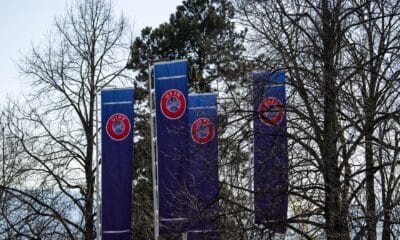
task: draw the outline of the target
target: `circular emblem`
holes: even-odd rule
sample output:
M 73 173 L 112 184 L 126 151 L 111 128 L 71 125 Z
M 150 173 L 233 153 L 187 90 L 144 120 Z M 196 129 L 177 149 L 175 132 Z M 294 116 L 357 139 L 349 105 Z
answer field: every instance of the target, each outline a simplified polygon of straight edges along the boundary
M 125 115 L 120 113 L 116 113 L 111 116 L 108 120 L 106 124 L 106 131 L 109 137 L 114 140 L 119 141 L 124 140 L 129 134 L 131 129 L 131 125 L 129 119 Z
M 191 131 L 192 139 L 196 142 L 200 144 L 204 144 L 210 142 L 214 137 L 215 133 L 215 129 L 213 124 L 209 119 L 205 118 L 200 118 L 193 122 L 193 123 L 191 127 Z
M 280 123 L 282 121 L 284 114 L 284 110 L 283 105 L 280 100 L 274 97 L 269 97 L 265 99 L 264 99 L 259 106 L 259 117 L 262 122 L 267 125 L 272 125 Z
M 164 115 L 165 116 L 170 119 L 179 119 L 184 113 L 186 109 L 186 100 L 182 92 L 176 89 L 171 89 L 167 91 L 162 95 L 160 104 L 161 106 L 161 110 Z

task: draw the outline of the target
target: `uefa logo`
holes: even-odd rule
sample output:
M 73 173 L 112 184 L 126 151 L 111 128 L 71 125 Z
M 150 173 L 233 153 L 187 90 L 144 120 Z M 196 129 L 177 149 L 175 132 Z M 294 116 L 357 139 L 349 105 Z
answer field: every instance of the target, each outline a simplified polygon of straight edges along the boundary
M 196 142 L 200 144 L 204 144 L 210 142 L 214 137 L 215 133 L 215 129 L 213 124 L 209 119 L 205 118 L 200 118 L 196 120 L 195 120 L 191 127 L 191 131 L 192 139 Z
M 172 120 L 179 119 L 185 113 L 186 107 L 186 101 L 185 97 L 182 92 L 176 89 L 171 89 L 167 91 L 162 95 L 160 105 L 163 115 L 169 119 L 174 119 Z
M 263 100 L 259 106 L 259 117 L 261 121 L 265 124 L 269 126 L 277 124 L 281 122 L 284 116 L 284 110 L 283 105 L 280 100 L 274 97 L 268 97 Z
M 116 141 L 120 141 L 125 139 L 129 134 L 131 129 L 131 125 L 129 120 L 128 117 L 123 114 L 119 113 L 116 113 L 111 116 L 108 120 L 106 124 L 106 131 L 109 137 L 114 140 Z

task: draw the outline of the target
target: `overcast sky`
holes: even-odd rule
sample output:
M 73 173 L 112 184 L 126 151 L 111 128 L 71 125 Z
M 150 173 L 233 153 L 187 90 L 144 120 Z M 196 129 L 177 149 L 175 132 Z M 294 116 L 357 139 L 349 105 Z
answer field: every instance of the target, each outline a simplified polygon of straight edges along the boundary
M 74 0 L 0 0 L 0 102 L 4 101 L 7 95 L 14 98 L 19 95 L 22 89 L 26 87 L 18 73 L 15 62 L 24 54 L 28 53 L 30 46 L 43 40 L 44 36 L 52 27 L 53 22 L 55 16 L 63 15 L 66 3 L 70 3 Z M 133 28 L 134 36 L 138 34 L 143 27 L 148 26 L 156 27 L 161 23 L 168 21 L 170 14 L 174 13 L 177 5 L 181 4 L 182 0 L 114 0 L 116 13 L 123 12 L 130 22 Z

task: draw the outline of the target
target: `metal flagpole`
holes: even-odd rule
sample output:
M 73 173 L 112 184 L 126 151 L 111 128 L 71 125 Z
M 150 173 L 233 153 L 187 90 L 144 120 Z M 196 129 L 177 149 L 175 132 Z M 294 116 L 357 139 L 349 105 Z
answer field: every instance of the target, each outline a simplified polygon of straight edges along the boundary
M 250 134 L 248 140 L 248 157 L 250 169 L 250 208 L 253 212 L 253 215 L 251 219 L 252 223 L 250 224 L 255 225 L 255 193 L 254 182 L 255 180 L 254 175 L 255 177 L 254 160 L 253 154 L 254 152 L 254 125 L 253 125 L 254 117 L 252 117 L 253 121 L 249 121 L 249 130 Z M 250 103 L 254 103 L 254 94 L 252 91 L 251 99 Z M 250 232 L 250 235 L 253 235 L 249 237 L 254 237 L 254 233 L 255 232 Z M 254 104 L 250 104 L 249 108 L 252 109 L 253 105 Z
M 250 169 L 250 208 L 253 212 L 253 216 L 251 219 L 253 226 L 255 223 L 255 209 L 254 200 L 255 200 L 254 196 L 255 192 L 254 185 L 254 165 L 253 150 L 254 152 L 252 137 L 250 134 L 248 141 L 249 141 L 248 150 L 248 157 Z M 252 131 L 252 126 L 251 121 L 249 125 L 250 131 L 251 133 Z M 250 232 L 250 235 L 252 235 L 254 234 Z M 252 237 L 254 237 L 253 236 L 249 236 Z
M 99 108 L 98 103 L 98 99 L 99 95 L 96 89 L 96 98 L 95 102 L 96 106 L 96 118 L 95 116 L 96 125 L 95 123 L 96 129 L 96 179 L 96 187 L 97 191 L 96 192 L 97 216 L 97 220 L 96 235 L 98 240 L 101 240 L 101 215 L 100 194 L 100 172 L 99 165 L 100 167 L 99 159 L 100 161 L 99 154 L 99 135 L 98 120 Z
M 5 150 L 5 124 L 4 126 L 1 122 L 0 125 L 2 125 L 1 129 L 2 133 L 2 181 L 1 183 L 4 187 L 6 184 L 5 167 L 6 162 L 5 155 L 6 157 Z M 2 198 L 3 200 L 3 196 L 5 196 L 4 191 L 0 191 L 0 202 Z M 4 112 L 2 112 L 2 115 L 0 119 L 2 121 L 4 121 Z
M 153 197 L 154 219 L 154 234 L 155 240 L 158 240 L 159 236 L 159 222 L 158 201 L 158 194 L 157 169 L 157 165 L 155 153 L 155 148 L 154 144 L 155 138 L 154 123 L 153 112 L 153 101 L 152 97 L 153 97 L 151 85 L 152 85 L 152 81 L 151 72 L 150 62 L 148 60 L 148 87 L 149 95 L 150 115 L 150 119 L 151 141 L 151 151 L 152 165 L 152 169 L 153 193 Z

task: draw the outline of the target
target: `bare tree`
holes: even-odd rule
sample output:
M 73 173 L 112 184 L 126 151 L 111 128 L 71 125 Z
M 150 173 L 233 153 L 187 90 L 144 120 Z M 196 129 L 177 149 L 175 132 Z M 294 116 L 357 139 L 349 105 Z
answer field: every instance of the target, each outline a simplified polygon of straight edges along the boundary
M 400 147 L 399 145 L 400 141 L 399 122 L 397 121 L 392 120 L 388 121 L 385 121 L 376 131 L 377 136 L 381 143 L 376 144 L 374 156 L 377 159 L 376 164 L 379 172 L 376 180 L 381 196 L 376 198 L 379 200 L 377 206 L 378 206 L 377 211 L 375 214 L 376 219 L 383 222 L 382 231 L 382 240 L 389 240 L 395 238 L 396 234 L 395 228 L 398 228 L 399 221 L 399 217 L 396 213 L 396 209 L 400 201 L 399 196 L 400 177 L 398 169 L 398 162 L 400 155 Z
M 347 221 L 347 199 L 346 184 L 341 180 L 345 162 L 341 159 L 339 151 L 339 139 L 342 131 L 339 120 L 338 107 L 338 98 L 340 91 L 341 79 L 346 79 L 344 74 L 339 78 L 342 66 L 340 61 L 342 44 L 344 44 L 344 30 L 346 26 L 343 17 L 347 14 L 341 1 L 322 1 L 318 3 L 291 1 L 277 2 L 243 1 L 238 5 L 244 17 L 244 23 L 251 27 L 255 34 L 253 40 L 256 45 L 265 51 L 265 65 L 258 65 L 268 69 L 284 69 L 287 73 L 289 88 L 288 108 L 289 126 L 294 127 L 288 133 L 295 149 L 301 153 L 299 161 L 294 166 L 298 169 L 292 169 L 291 173 L 298 172 L 302 175 L 291 175 L 295 180 L 290 190 L 292 194 L 306 202 L 312 203 L 308 213 L 313 213 L 311 218 L 304 218 L 300 216 L 294 216 L 293 222 L 304 221 L 319 229 L 322 216 L 325 221 L 323 228 L 328 239 L 350 239 Z M 249 2 L 256 2 L 257 7 L 250 7 Z M 303 188 L 303 184 L 309 187 Z
M 379 142 L 384 139 L 378 139 L 375 133 L 380 126 L 392 118 L 396 117 L 396 105 L 399 94 L 399 85 L 397 82 L 400 72 L 398 67 L 399 55 L 400 51 L 398 37 L 400 33 L 399 22 L 400 24 L 400 6 L 398 2 L 394 1 L 354 1 L 355 11 L 355 20 L 361 24 L 352 28 L 354 32 L 347 34 L 347 40 L 349 43 L 348 51 L 352 63 L 355 67 L 355 71 L 354 81 L 349 82 L 348 87 L 351 100 L 353 109 L 351 111 L 357 114 L 356 118 L 358 122 L 355 125 L 364 137 L 365 179 L 366 208 L 366 227 L 368 239 L 372 240 L 377 239 L 377 235 L 376 231 L 379 214 L 376 209 L 377 203 L 377 197 L 375 185 L 375 173 L 380 170 L 379 155 L 374 154 L 375 148 L 380 145 Z M 388 169 L 384 167 L 384 173 Z
M 9 186 L 8 191 L 23 205 L 31 209 L 33 218 L 39 215 L 60 223 L 61 228 L 55 230 L 67 233 L 61 238 L 78 239 L 95 239 L 95 213 L 94 209 L 96 160 L 94 151 L 96 142 L 95 137 L 99 130 L 95 128 L 96 99 L 100 90 L 112 83 L 123 83 L 126 78 L 123 74 L 129 49 L 129 41 L 125 41 L 128 28 L 126 21 L 123 17 L 117 19 L 113 13 L 112 2 L 107 0 L 86 0 L 74 2 L 68 9 L 63 17 L 56 18 L 54 28 L 43 43 L 32 47 L 31 53 L 25 56 L 19 64 L 20 70 L 30 81 L 33 90 L 23 105 L 16 105 L 8 113 L 9 122 L 8 128 L 12 137 L 21 148 L 21 154 L 26 160 L 18 166 L 26 172 L 26 178 L 18 185 Z M 14 219 L 10 219 L 13 228 L 18 228 L 24 221 L 18 221 L 18 213 Z
M 244 23 L 250 30 L 249 46 L 255 46 L 260 57 L 254 60 L 256 67 L 273 70 L 282 69 L 286 71 L 289 86 L 288 90 L 288 136 L 290 140 L 290 187 L 292 212 L 292 217 L 288 220 L 289 228 L 307 238 L 317 237 L 324 233 L 328 239 L 340 239 L 361 238 L 366 235 L 371 239 L 376 239 L 377 222 L 380 215 L 376 208 L 377 198 L 375 183 L 377 170 L 386 177 L 395 162 L 395 140 L 392 136 L 383 141 L 378 135 L 378 130 L 382 125 L 398 117 L 398 22 L 399 10 L 397 1 L 292 1 L 245 1 L 238 0 L 237 6 Z M 391 151 L 392 161 L 380 164 L 378 150 Z M 396 181 L 380 180 L 380 188 L 390 187 L 382 192 L 385 199 Z M 388 135 L 396 134 L 392 131 Z

